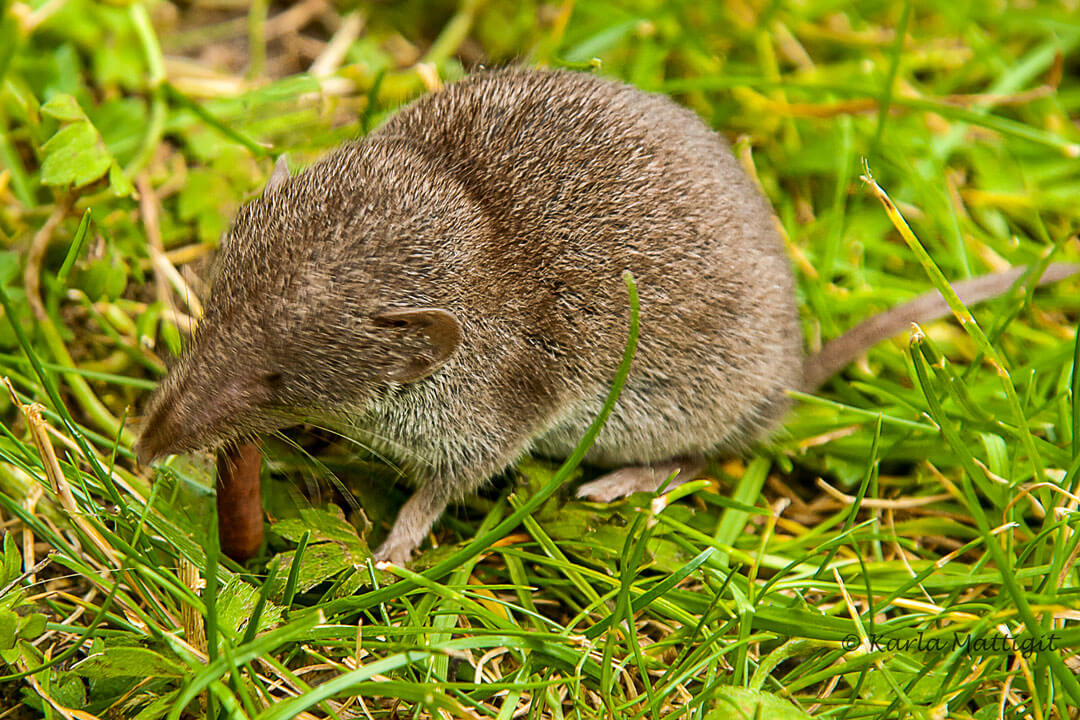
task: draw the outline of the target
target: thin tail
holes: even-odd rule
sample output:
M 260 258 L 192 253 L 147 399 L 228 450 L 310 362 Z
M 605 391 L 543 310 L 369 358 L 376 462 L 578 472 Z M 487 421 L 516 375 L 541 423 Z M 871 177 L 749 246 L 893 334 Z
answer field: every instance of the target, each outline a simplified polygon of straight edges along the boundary
M 806 358 L 804 362 L 803 392 L 812 392 L 834 374 L 838 372 L 872 346 L 901 332 L 912 323 L 925 323 L 949 314 L 949 309 L 940 293 L 934 290 L 896 307 L 871 317 L 839 337 L 825 344 L 819 352 Z M 952 287 L 964 305 L 971 305 L 1005 294 L 1029 268 L 1020 266 L 1001 273 L 988 274 L 956 283 Z M 1049 265 L 1036 286 L 1041 286 L 1059 281 L 1080 272 L 1080 264 L 1054 263 Z

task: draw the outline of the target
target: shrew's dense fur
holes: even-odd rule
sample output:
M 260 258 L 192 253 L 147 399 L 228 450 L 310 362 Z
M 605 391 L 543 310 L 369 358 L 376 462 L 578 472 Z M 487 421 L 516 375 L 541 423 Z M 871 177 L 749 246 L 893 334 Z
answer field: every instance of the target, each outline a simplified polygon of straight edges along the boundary
M 785 391 L 803 386 L 802 342 L 791 276 L 770 208 L 721 139 L 690 112 L 668 99 L 590 75 L 555 71 L 504 70 L 477 74 L 410 104 L 365 140 L 345 145 L 291 179 L 280 164 L 262 197 L 241 210 L 222 249 L 209 302 L 191 346 L 151 400 L 138 450 L 143 459 L 222 443 L 239 436 L 271 430 L 312 414 L 344 415 L 359 438 L 404 466 L 418 487 L 377 555 L 404 562 L 450 500 L 465 495 L 526 452 L 567 455 L 601 407 L 626 340 L 629 307 L 621 274 L 630 269 L 641 292 L 641 340 L 629 381 L 587 460 L 605 466 L 665 466 L 666 462 L 744 447 L 775 426 L 788 404 Z

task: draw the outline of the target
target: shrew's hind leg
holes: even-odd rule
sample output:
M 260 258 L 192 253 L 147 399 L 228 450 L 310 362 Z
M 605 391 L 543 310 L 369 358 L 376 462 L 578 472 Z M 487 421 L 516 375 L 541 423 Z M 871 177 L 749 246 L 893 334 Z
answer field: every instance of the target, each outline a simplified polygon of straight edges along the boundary
M 577 497 L 599 502 L 611 502 L 638 492 L 656 492 L 674 472 L 678 471 L 678 475 L 667 484 L 668 489 L 693 479 L 705 468 L 704 459 L 699 456 L 694 456 L 656 463 L 648 465 L 626 467 L 615 470 L 580 486 L 577 492 Z

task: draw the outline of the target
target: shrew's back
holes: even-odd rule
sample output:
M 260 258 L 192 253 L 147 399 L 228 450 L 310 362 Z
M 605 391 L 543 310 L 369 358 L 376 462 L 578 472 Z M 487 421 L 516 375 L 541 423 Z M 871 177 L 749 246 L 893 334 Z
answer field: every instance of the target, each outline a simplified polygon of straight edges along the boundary
M 507 70 L 479 73 L 411 104 L 380 128 L 375 136 L 404 138 L 458 181 L 497 231 L 477 249 L 476 275 L 468 278 L 479 306 L 496 315 L 509 303 L 525 315 L 520 321 L 562 360 L 585 400 L 565 409 L 535 446 L 556 456 L 568 451 L 596 412 L 625 341 L 627 301 L 620 277 L 625 268 L 634 272 L 642 298 L 642 337 L 630 383 L 590 458 L 605 465 L 652 461 L 747 443 L 773 424 L 786 406 L 784 391 L 801 383 L 802 346 L 789 267 L 768 204 L 721 139 L 693 113 L 666 98 L 587 74 L 553 71 Z

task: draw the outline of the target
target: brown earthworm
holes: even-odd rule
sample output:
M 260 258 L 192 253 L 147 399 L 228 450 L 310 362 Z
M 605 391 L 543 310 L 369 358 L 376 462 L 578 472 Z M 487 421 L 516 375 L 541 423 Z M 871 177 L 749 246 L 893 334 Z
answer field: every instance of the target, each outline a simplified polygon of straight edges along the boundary
M 233 444 L 219 451 L 217 459 L 217 500 L 219 541 L 222 551 L 232 559 L 241 562 L 254 556 L 262 544 L 264 535 L 260 473 L 262 456 L 257 446 L 251 443 Z

